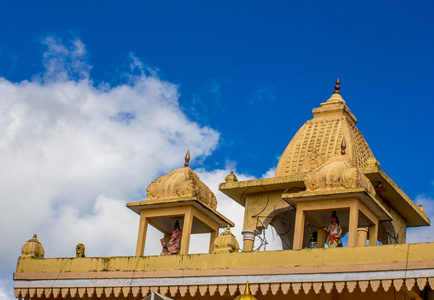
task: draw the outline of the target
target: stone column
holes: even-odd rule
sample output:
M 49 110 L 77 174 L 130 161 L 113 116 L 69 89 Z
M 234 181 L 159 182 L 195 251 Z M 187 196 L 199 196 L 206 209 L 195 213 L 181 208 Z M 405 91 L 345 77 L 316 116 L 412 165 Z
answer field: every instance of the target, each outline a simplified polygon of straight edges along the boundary
M 364 227 L 362 227 L 357 229 L 357 246 L 359 247 L 366 246 L 368 234 L 368 228 Z
M 326 233 L 323 228 L 318 228 L 317 231 L 318 232 L 317 237 L 317 248 L 324 248 L 325 243 L 326 241 L 326 237 L 327 237 Z
M 244 230 L 243 232 L 242 230 L 243 240 L 243 251 L 245 252 L 249 252 L 253 251 L 254 242 L 256 234 L 257 233 L 253 230 Z

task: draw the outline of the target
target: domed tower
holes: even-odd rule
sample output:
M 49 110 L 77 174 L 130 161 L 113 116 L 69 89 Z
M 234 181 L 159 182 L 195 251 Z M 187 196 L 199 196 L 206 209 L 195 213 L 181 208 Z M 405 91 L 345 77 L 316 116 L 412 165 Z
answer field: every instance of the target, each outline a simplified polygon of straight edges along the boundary
M 281 239 L 283 249 L 299 249 L 313 246 L 324 247 L 324 229 L 330 221 L 330 216 L 336 208 L 344 231 L 349 233 L 350 239 L 349 245 L 355 246 L 358 229 L 370 228 L 370 245 L 374 245 L 378 241 L 383 244 L 405 243 L 406 227 L 427 226 L 430 222 L 423 210 L 416 205 L 392 180 L 380 167 L 365 139 L 355 125 L 357 120 L 346 104 L 340 93 L 340 84 L 338 79 L 331 97 L 319 107 L 313 109 L 313 119 L 307 121 L 297 132 L 284 151 L 276 168 L 275 177 L 244 181 L 231 180 L 235 174 L 229 174 L 225 180 L 219 187 L 221 191 L 245 207 L 243 235 L 243 251 L 253 251 L 255 237 L 271 224 Z M 326 210 L 317 205 L 326 199 L 335 199 L 326 205 Z M 295 223 L 299 214 L 299 225 Z M 311 239 L 320 239 L 318 243 Z M 343 194 L 352 195 L 345 198 Z
M 355 162 L 358 168 L 365 168 L 368 164 L 368 159 L 374 159 L 372 152 L 362 134 L 355 126 L 357 119 L 350 111 L 340 94 L 339 78 L 335 86 L 335 90 L 333 94 L 325 103 L 321 103 L 321 107 L 313 109 L 314 118 L 306 122 L 298 131 L 292 139 L 283 153 L 277 166 L 275 176 L 283 176 L 304 173 L 311 170 L 325 162 L 329 159 L 340 154 L 341 148 L 341 142 L 344 138 L 346 142 L 346 152 L 350 159 Z

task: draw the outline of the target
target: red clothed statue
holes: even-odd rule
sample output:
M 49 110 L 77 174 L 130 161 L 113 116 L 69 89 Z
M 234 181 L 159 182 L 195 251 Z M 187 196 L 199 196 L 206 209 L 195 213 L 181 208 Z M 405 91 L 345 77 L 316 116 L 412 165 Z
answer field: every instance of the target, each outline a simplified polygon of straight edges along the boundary
M 166 236 L 160 240 L 163 248 L 163 252 L 161 252 L 161 255 L 170 255 L 179 254 L 181 246 L 182 231 L 180 230 L 179 221 L 177 220 L 174 226 L 174 229 L 168 244 L 166 242 Z

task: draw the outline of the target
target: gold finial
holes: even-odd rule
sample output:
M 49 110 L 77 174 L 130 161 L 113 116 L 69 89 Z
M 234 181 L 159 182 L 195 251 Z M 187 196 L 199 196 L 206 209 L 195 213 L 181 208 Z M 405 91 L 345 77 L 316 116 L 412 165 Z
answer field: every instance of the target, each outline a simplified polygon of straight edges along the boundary
M 247 280 L 246 288 L 244 294 L 241 295 L 235 298 L 235 300 L 252 300 L 250 299 L 256 300 L 256 298 L 250 294 L 249 282 Z
M 339 77 L 336 82 L 336 84 L 334 88 L 335 88 L 334 94 L 340 94 L 339 88 L 340 90 L 340 86 L 339 83 L 340 85 Z
M 35 239 L 37 239 L 37 234 L 35 233 L 33 237 Z
M 184 166 L 187 167 L 189 166 L 190 157 L 190 153 L 189 148 L 188 150 L 185 157 L 185 162 Z
M 344 137 L 343 137 L 341 145 L 341 155 L 345 155 L 346 151 L 346 142 Z
M 244 295 L 250 295 L 250 292 L 249 283 L 247 279 L 246 287 Z

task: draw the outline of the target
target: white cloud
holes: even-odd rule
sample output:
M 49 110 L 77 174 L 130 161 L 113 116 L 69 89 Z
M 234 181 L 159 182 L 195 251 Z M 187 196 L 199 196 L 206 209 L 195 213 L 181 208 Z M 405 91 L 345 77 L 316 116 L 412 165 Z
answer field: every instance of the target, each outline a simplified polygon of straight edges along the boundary
M 142 74 L 127 77 L 129 82 L 110 87 L 106 83 L 95 87 L 90 77 L 85 46 L 77 39 L 65 44 L 51 36 L 43 41 L 48 48 L 43 57 L 44 72 L 34 77 L 31 81 L 12 82 L 0 77 L 0 133 L 0 227 L 0 238 L 3 242 L 0 278 L 10 277 L 13 271 L 22 246 L 36 232 L 46 251 L 46 257 L 74 256 L 76 243 L 85 243 L 87 256 L 124 255 L 134 255 L 139 217 L 125 207 L 125 203 L 143 199 L 148 184 L 157 177 L 183 165 L 184 155 L 188 148 L 192 149 L 192 157 L 199 160 L 209 155 L 218 144 L 219 133 L 189 120 L 182 111 L 178 102 L 178 87 L 153 75 Z M 6 284 L 2 281 L 0 292 L 4 296 Z M 132 62 L 138 67 L 144 67 L 137 61 Z
M 271 178 L 275 176 L 276 168 L 274 167 L 272 168 L 270 168 L 267 172 L 262 175 L 262 178 Z
M 243 230 L 243 226 L 244 208 L 239 204 L 221 192 L 218 188 L 220 183 L 224 182 L 225 177 L 234 169 L 234 172 L 238 179 L 239 180 L 248 180 L 255 179 L 254 177 L 249 175 L 243 174 L 237 174 L 235 167 L 233 163 L 229 161 L 226 165 L 225 169 L 220 169 L 209 171 L 202 169 L 197 169 L 195 170 L 198 175 L 203 182 L 210 188 L 215 195 L 218 201 L 217 208 L 218 211 L 233 222 L 235 223 L 235 227 L 231 228 L 231 232 L 235 235 L 240 246 L 242 249 L 242 244 L 243 242 L 241 232 Z
M 426 227 L 419 227 L 411 228 L 407 229 L 407 233 L 406 240 L 407 243 L 417 243 L 430 242 L 434 242 L 434 223 L 430 226 Z M 424 195 L 417 196 L 415 201 L 417 204 L 422 203 L 424 209 L 429 219 L 433 222 L 434 220 L 434 201 L 431 197 L 427 197 Z
M 0 300 L 12 300 L 16 299 L 13 293 L 13 289 L 12 287 L 13 283 L 12 279 L 0 279 Z

